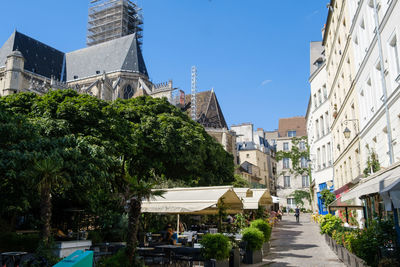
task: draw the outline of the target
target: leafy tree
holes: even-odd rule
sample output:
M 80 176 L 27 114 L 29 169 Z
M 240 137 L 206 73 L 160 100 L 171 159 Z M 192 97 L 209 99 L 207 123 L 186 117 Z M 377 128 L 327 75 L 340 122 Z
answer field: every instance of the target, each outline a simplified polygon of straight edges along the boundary
M 7 126 L 0 125 L 0 131 L 18 133 L 17 138 L 10 140 L 3 140 L 0 144 L 0 168 L 8 171 L 7 176 L 15 188 L 22 181 L 31 179 L 26 170 L 36 170 L 37 176 L 48 182 L 41 185 L 44 197 L 51 190 L 53 211 L 58 212 L 70 206 L 82 208 L 94 215 L 102 215 L 94 221 L 99 224 L 106 223 L 111 224 L 123 210 L 122 194 L 130 201 L 129 218 L 129 245 L 131 249 L 127 251 L 131 260 L 134 253 L 137 230 L 133 224 L 139 220 L 142 199 L 148 197 L 154 183 L 163 180 L 186 184 L 187 186 L 231 184 L 234 180 L 233 171 L 233 157 L 225 151 L 221 145 L 205 132 L 204 128 L 174 106 L 170 105 L 166 99 L 156 99 L 145 97 L 107 102 L 88 95 L 80 95 L 72 90 L 56 90 L 42 96 L 25 93 L 0 98 L 0 107 L 15 114 L 3 116 L 21 116 L 17 123 Z M 60 155 L 56 158 L 63 164 L 54 169 L 71 186 L 54 185 L 46 175 L 45 168 L 33 167 L 34 162 L 40 162 L 55 154 Z M 30 199 L 39 199 L 27 187 L 22 193 L 28 195 L 19 204 L 18 213 L 30 209 Z M 7 192 L 11 184 L 0 185 L 0 190 Z M 48 199 L 42 203 L 48 212 Z M 5 121 L 9 121 L 8 117 L 0 118 Z M 44 225 L 49 220 L 43 219 Z M 18 198 L 16 192 L 13 198 Z M 10 208 L 11 202 L 6 207 Z
M 207 134 L 202 126 L 192 120 L 178 109 L 168 103 L 167 99 L 157 99 L 149 97 L 141 97 L 128 100 L 117 100 L 112 106 L 118 112 L 119 116 L 125 118 L 130 124 L 132 130 L 128 136 L 129 142 L 127 142 L 128 149 L 124 152 L 122 165 L 126 166 L 127 176 L 134 177 L 137 184 L 146 183 L 152 184 L 159 177 L 185 182 L 188 186 L 205 185 L 214 185 L 231 184 L 233 180 L 233 159 L 212 137 Z M 129 230 L 128 240 L 131 244 L 130 248 L 126 250 L 131 260 L 135 252 L 136 245 L 137 227 L 133 224 L 139 220 L 142 197 L 131 186 L 128 195 L 132 196 L 129 211 L 130 227 L 136 227 Z
M 291 150 L 287 151 L 283 151 L 283 150 L 277 152 L 276 155 L 276 159 L 279 161 L 284 159 L 282 158 L 287 158 L 291 160 L 292 166 L 288 171 L 292 174 L 297 175 L 302 175 L 309 174 L 309 169 L 307 165 L 302 167 L 301 160 L 303 158 L 306 160 L 310 159 L 309 154 L 309 146 L 307 142 L 307 137 L 305 136 L 303 137 L 294 137 L 291 139 L 292 147 L 291 145 Z M 301 141 L 305 143 L 305 149 L 300 149 L 299 145 Z
M 14 228 L 16 219 L 19 214 L 23 214 L 30 208 L 31 204 L 35 202 L 35 198 L 31 197 L 29 184 L 25 182 L 24 171 L 32 165 L 33 158 L 35 153 L 35 149 L 32 143 L 38 136 L 34 126 L 27 121 L 25 117 L 7 110 L 6 106 L 0 102 L 0 194 L 3 198 L 0 202 L 0 217 L 9 225 Z
M 242 177 L 241 175 L 235 174 L 234 177 L 233 187 L 240 188 L 249 188 L 251 186 L 249 182 Z
M 48 245 L 49 242 L 51 226 L 50 223 L 52 211 L 51 195 L 54 187 L 60 184 L 65 182 L 62 175 L 62 168 L 63 162 L 59 158 L 59 154 L 54 154 L 35 162 L 32 172 L 32 176 L 36 179 L 40 193 L 40 202 L 41 200 L 40 209 L 40 216 L 42 220 L 41 237 L 45 245 Z
M 302 208 L 304 205 L 304 199 L 308 200 L 310 203 L 310 193 L 306 191 L 300 190 L 295 190 L 291 195 L 294 199 L 296 204 L 301 206 Z
M 137 244 L 137 233 L 139 225 L 139 221 L 141 209 L 141 202 L 143 198 L 148 200 L 152 197 L 157 196 L 161 196 L 165 192 L 161 190 L 153 190 L 154 184 L 149 183 L 145 181 L 137 181 L 136 177 L 132 177 L 127 173 L 126 177 L 129 187 L 129 193 L 132 195 L 129 200 L 128 232 L 127 241 L 127 246 L 126 251 L 129 258 L 129 262 L 133 264 L 134 260 L 134 252 L 136 248 Z
M 11 194 L 15 187 L 21 196 L 28 195 L 23 200 L 17 213 L 22 214 L 34 205 L 39 204 L 33 189 L 39 184 L 33 182 L 30 175 L 34 170 L 39 171 L 33 164 L 44 160 L 55 153 L 59 155 L 58 161 L 63 162 L 62 171 L 64 178 L 74 185 L 67 188 L 60 185 L 51 189 L 54 203 L 61 203 L 61 207 L 54 209 L 59 212 L 69 207 L 64 204 L 87 209 L 92 214 L 103 215 L 104 207 L 110 207 L 111 203 L 118 204 L 121 208 L 116 208 L 113 212 L 122 212 L 121 202 L 115 194 L 118 190 L 118 178 L 120 162 L 118 151 L 124 145 L 123 141 L 128 124 L 123 118 L 117 117 L 115 112 L 109 109 L 108 103 L 86 95 L 79 95 L 72 90 L 52 91 L 42 96 L 26 93 L 17 94 L 0 98 L 0 105 L 6 111 L 11 112 L 15 116 L 23 118 L 16 129 L 3 124 L 0 127 L 6 127 L 5 131 L 9 133 L 1 136 L 16 136 L 15 140 L 10 140 L 15 144 L 5 146 L 0 155 L 1 168 L 7 168 L 10 178 L 2 181 L 13 181 L 13 184 L 22 184 L 22 186 L 14 187 L 9 182 L 2 187 L 6 191 L 5 198 L 15 199 Z M 25 135 L 29 141 L 25 141 L 21 130 L 25 127 L 32 132 Z M 42 191 L 46 189 L 45 183 L 41 183 Z M 18 130 L 21 134 L 15 135 L 11 133 Z M 8 210 L 13 205 L 7 204 Z M 6 139 L 1 143 L 7 143 Z
M 367 166 L 364 170 L 363 172 L 365 176 L 366 177 L 373 173 L 374 173 L 380 170 L 380 164 L 377 155 L 373 150 L 369 155 L 367 161 Z
M 325 189 L 320 192 L 321 196 L 322 201 L 323 200 L 326 207 L 334 201 L 336 200 L 336 196 L 329 190 L 327 189 Z

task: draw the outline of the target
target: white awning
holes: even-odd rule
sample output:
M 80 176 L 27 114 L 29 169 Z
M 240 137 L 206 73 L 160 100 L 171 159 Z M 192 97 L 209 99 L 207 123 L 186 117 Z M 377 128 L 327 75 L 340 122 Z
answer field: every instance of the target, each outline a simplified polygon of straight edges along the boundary
M 260 206 L 266 207 L 267 206 L 273 204 L 271 195 L 270 194 L 268 189 L 252 189 L 253 193 L 253 197 L 249 197 L 243 198 L 243 209 L 248 210 L 256 210 Z
M 165 189 L 165 194 L 161 197 L 155 197 L 149 200 L 150 201 L 144 200 L 142 203 L 142 207 L 141 211 L 145 213 L 183 214 L 218 214 L 217 204 L 223 202 L 227 208 L 226 212 L 231 214 L 242 212 L 243 205 L 240 199 L 236 194 L 231 186 L 221 186 L 219 187 L 206 187 L 184 188 L 179 188 Z
M 348 192 L 342 194 L 342 201 L 346 201 L 359 198 L 363 196 L 371 194 L 378 193 L 382 190 L 387 187 L 400 178 L 400 167 L 398 163 L 396 165 L 388 169 L 383 170 L 376 173 L 370 177 L 361 179 L 357 186 Z
M 253 195 L 253 191 L 251 189 L 247 188 L 233 188 L 234 191 L 240 199 L 242 199 L 246 197 L 252 197 Z
M 385 205 L 385 209 L 388 211 L 392 211 L 392 203 L 395 209 L 400 209 L 400 178 L 397 178 L 394 182 L 382 190 L 380 192 L 384 201 Z
M 272 198 L 272 202 L 275 203 L 279 203 L 280 199 L 280 198 L 275 196 L 271 196 Z

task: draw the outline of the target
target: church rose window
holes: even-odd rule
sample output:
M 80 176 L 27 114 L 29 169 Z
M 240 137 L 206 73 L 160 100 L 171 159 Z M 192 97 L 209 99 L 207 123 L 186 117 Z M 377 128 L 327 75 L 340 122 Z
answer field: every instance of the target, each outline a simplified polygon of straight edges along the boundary
M 124 92 L 124 99 L 128 99 L 132 98 L 134 93 L 132 87 L 129 85 L 125 87 Z

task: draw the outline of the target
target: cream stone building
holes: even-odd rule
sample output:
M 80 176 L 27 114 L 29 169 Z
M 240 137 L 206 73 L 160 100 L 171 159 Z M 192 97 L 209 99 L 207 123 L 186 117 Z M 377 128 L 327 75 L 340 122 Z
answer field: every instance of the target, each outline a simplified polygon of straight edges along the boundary
M 374 1 L 360 1 L 357 5 L 356 1 L 350 1 L 352 5 L 354 28 L 351 34 L 353 42 L 355 58 L 355 67 L 356 73 L 354 81 L 355 85 L 355 89 L 360 106 L 360 132 L 362 159 L 361 166 L 362 171 L 367 167 L 367 161 L 371 153 L 375 153 L 381 166 L 385 168 L 400 160 L 400 144 L 398 144 L 400 125 L 400 56 L 399 42 L 400 32 L 400 5 L 398 1 L 377 1 L 378 7 L 379 36 L 382 44 L 382 50 L 380 51 L 375 30 L 376 26 L 374 7 Z M 389 147 L 388 135 L 391 135 L 393 152 L 390 152 Z M 386 92 L 388 117 L 386 117 L 385 102 L 384 92 Z M 381 67 L 380 54 L 382 52 L 383 66 L 383 71 Z M 389 154 L 394 155 L 391 163 Z M 388 121 L 391 127 L 388 129 Z
M 326 54 L 327 86 L 332 89 L 329 97 L 333 118 L 331 126 L 333 139 L 335 186 L 338 196 L 357 183 L 367 165 L 368 157 L 374 152 L 381 166 L 386 167 L 400 160 L 399 154 L 400 148 L 397 143 L 399 124 L 400 105 L 399 98 L 400 66 L 398 41 L 400 20 L 399 14 L 400 10 L 398 1 L 359 0 L 338 1 L 332 0 L 329 7 L 329 12 L 323 42 Z M 379 31 L 376 31 L 375 10 L 377 10 L 377 18 Z M 381 39 L 382 49 L 379 48 L 378 37 Z M 379 57 L 382 56 L 383 67 Z M 390 154 L 392 154 L 392 162 L 390 162 Z M 384 106 L 387 102 L 387 112 Z
M 254 187 L 260 186 L 268 188 L 271 194 L 276 194 L 276 172 L 277 164 L 275 158 L 275 147 L 270 145 L 266 139 L 264 130 L 260 128 L 255 131 L 252 123 L 243 123 L 239 125 L 232 125 L 231 129 L 235 134 L 236 138 L 238 158 L 237 164 L 246 171 L 240 172 L 244 177 L 248 177 L 248 181 L 251 182 Z M 254 166 L 253 169 L 249 168 L 249 164 Z
M 354 84 L 355 72 L 354 51 L 351 37 L 351 33 L 354 27 L 353 15 L 351 11 L 351 1 L 339 1 L 331 0 L 329 7 L 329 12 L 326 25 L 323 42 L 325 49 L 326 58 L 327 88 L 330 88 L 329 100 L 330 102 L 330 114 L 332 114 L 330 127 L 332 133 L 333 145 L 334 184 L 338 194 L 340 194 L 340 190 L 347 190 L 349 184 L 356 183 L 361 174 L 361 163 L 359 129 L 359 111 L 358 100 Z M 350 138 L 345 138 L 344 131 L 347 127 L 352 132 Z

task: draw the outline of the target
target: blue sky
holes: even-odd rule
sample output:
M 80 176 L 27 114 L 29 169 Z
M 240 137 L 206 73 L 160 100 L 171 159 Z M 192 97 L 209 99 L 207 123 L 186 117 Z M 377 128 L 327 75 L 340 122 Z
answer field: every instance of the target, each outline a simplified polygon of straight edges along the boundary
M 306 112 L 309 94 L 309 42 L 321 40 L 321 29 L 325 22 L 327 13 L 326 5 L 328 1 L 312 0 L 303 1 L 289 0 L 283 1 L 269 0 L 137 0 L 143 9 L 144 21 L 144 39 L 143 52 L 151 80 L 156 83 L 173 80 L 175 86 L 190 94 L 190 72 L 192 64 L 198 67 L 198 83 L 199 91 L 208 90 L 214 88 L 228 124 L 229 125 L 245 122 L 253 122 L 256 128 L 260 127 L 270 131 L 278 127 L 278 118 L 302 115 Z M 88 5 L 89 0 L 15 0 L 2 2 L 0 17 L 0 43 L 3 44 L 15 29 L 65 52 L 85 47 Z

